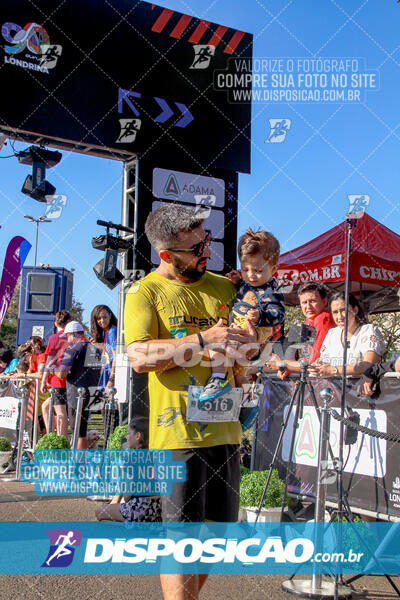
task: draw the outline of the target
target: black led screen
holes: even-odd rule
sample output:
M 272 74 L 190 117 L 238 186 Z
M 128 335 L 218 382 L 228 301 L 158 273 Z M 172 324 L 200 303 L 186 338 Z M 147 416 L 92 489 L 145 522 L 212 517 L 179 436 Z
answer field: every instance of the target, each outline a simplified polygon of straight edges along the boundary
M 41 136 L 48 145 L 66 142 L 77 145 L 75 149 L 79 151 L 86 145 L 88 154 L 97 148 L 118 159 L 126 153 L 146 155 L 149 150 L 165 151 L 176 160 L 196 165 L 200 171 L 207 167 L 250 172 L 250 104 L 233 102 L 226 91 L 214 89 L 216 72 L 236 73 L 235 57 L 250 58 L 252 53 L 252 35 L 202 20 L 148 3 L 131 0 L 67 0 L 60 4 L 51 0 L 3 0 L 1 4 L 0 30 L 1 90 L 0 128 L 11 136 L 25 133 Z

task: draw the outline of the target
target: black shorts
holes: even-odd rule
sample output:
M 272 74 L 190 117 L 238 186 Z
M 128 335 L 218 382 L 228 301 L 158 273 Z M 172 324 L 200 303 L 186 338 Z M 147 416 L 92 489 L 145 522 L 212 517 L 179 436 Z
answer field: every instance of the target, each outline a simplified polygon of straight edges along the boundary
M 206 520 L 222 522 L 237 522 L 239 503 L 240 464 L 239 445 L 221 445 L 212 447 L 172 450 L 172 456 L 173 460 L 186 462 L 186 482 L 173 483 L 172 495 L 161 497 L 163 521 L 172 522 L 198 522 Z
M 85 438 L 87 434 L 88 425 L 89 417 L 89 411 L 83 407 L 82 409 L 80 425 L 78 438 Z M 72 408 L 71 406 L 68 406 L 68 418 L 71 429 L 74 431 L 75 423 L 76 412 L 76 408 Z
M 66 388 L 52 388 L 53 402 L 53 406 L 60 405 L 66 405 L 67 401 L 66 390 Z

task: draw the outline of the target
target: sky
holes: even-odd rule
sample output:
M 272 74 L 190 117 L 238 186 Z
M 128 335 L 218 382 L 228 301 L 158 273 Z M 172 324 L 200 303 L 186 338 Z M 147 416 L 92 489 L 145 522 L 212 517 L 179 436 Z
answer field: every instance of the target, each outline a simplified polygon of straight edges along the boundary
M 259 90 L 262 98 L 254 97 L 252 106 L 251 173 L 239 175 L 238 234 L 248 227 L 268 229 L 280 240 L 282 253 L 295 248 L 343 221 L 348 208 L 348 194 L 362 194 L 370 196 L 369 214 L 394 231 L 400 233 L 399 204 L 398 200 L 400 120 L 399 114 L 400 46 L 398 36 L 400 16 L 400 5 L 394 0 L 215 0 L 169 0 L 157 4 L 188 14 L 254 34 L 253 59 L 274 59 L 268 64 L 275 72 L 260 71 L 272 79 L 274 73 L 282 91 L 291 91 L 289 74 L 301 79 L 301 89 L 309 94 L 303 102 L 295 101 L 293 95 L 274 102 L 263 96 L 267 86 L 253 86 L 253 90 Z M 96 279 L 91 267 L 103 257 L 100 252 L 92 249 L 90 239 L 103 231 L 96 223 L 97 219 L 121 222 L 122 164 L 116 161 L 63 152 L 63 160 L 47 173 L 47 178 L 67 200 L 61 218 L 39 225 L 38 262 L 74 270 L 74 297 L 84 305 L 86 322 L 95 303 L 105 303 L 117 313 L 118 287 L 111 291 Z M 13 236 L 22 235 L 34 245 L 36 228 L 23 215 L 40 217 L 45 206 L 20 193 L 21 186 L 30 168 L 19 164 L 16 158 L 2 159 L 12 153 L 8 143 L 0 150 L 0 266 L 8 243 Z M 347 59 L 349 66 L 342 71 L 356 87 L 339 88 L 340 79 L 332 79 L 332 67 Z M 317 89 L 321 95 L 324 89 L 333 89 L 334 101 L 315 101 Z M 283 135 L 271 137 L 270 121 L 285 123 Z M 341 90 L 356 101 L 346 102 L 335 94 Z M 312 88 L 306 88 L 306 68 L 312 76 Z M 33 265 L 33 248 L 25 264 Z M 15 143 L 16 151 L 27 145 Z

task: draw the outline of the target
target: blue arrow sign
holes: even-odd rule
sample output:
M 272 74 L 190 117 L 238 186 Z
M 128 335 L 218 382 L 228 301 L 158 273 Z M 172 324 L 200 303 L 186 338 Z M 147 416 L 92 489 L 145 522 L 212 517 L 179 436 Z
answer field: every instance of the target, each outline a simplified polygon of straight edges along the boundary
M 164 123 L 165 122 L 174 114 L 173 112 L 166 101 L 162 98 L 154 97 L 154 98 L 159 105 L 161 107 L 162 111 L 154 120 L 156 122 Z
M 182 113 L 182 118 L 174 125 L 177 127 L 185 128 L 194 118 L 190 111 L 189 110 L 186 105 L 178 102 L 174 102 Z
M 142 93 L 123 89 L 124 88 L 118 88 L 118 113 L 122 114 L 124 101 L 136 117 L 140 115 L 139 111 L 133 102 L 131 98 L 142 98 Z M 159 123 L 164 123 L 174 116 L 174 112 L 168 103 L 164 98 L 156 97 L 154 95 L 154 99 L 162 110 L 154 119 L 154 122 Z M 182 116 L 173 126 L 184 128 L 195 119 L 194 117 L 185 104 L 176 101 L 175 104 L 178 108 Z
M 134 97 L 139 98 L 141 97 L 141 93 L 122 89 L 123 88 L 118 88 L 118 112 L 121 113 L 123 112 L 123 100 L 137 117 L 140 114 L 136 107 L 131 100 L 130 97 Z

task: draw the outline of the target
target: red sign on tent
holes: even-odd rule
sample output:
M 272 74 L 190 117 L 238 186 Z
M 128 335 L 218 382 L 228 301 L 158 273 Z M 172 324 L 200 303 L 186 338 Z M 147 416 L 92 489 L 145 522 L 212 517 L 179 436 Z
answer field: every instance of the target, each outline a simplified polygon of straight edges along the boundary
M 389 229 L 365 213 L 353 230 L 350 277 L 352 284 L 352 291 L 361 295 L 361 299 L 367 304 L 369 312 L 383 312 L 400 309 L 397 290 L 400 286 L 400 236 Z M 281 256 L 278 273 L 279 278 L 284 286 L 297 286 L 310 281 L 321 281 L 336 289 L 343 289 L 345 278 L 347 243 L 347 224 L 343 222 L 307 243 Z M 287 304 L 296 304 L 296 294 L 292 292 L 286 295 Z

